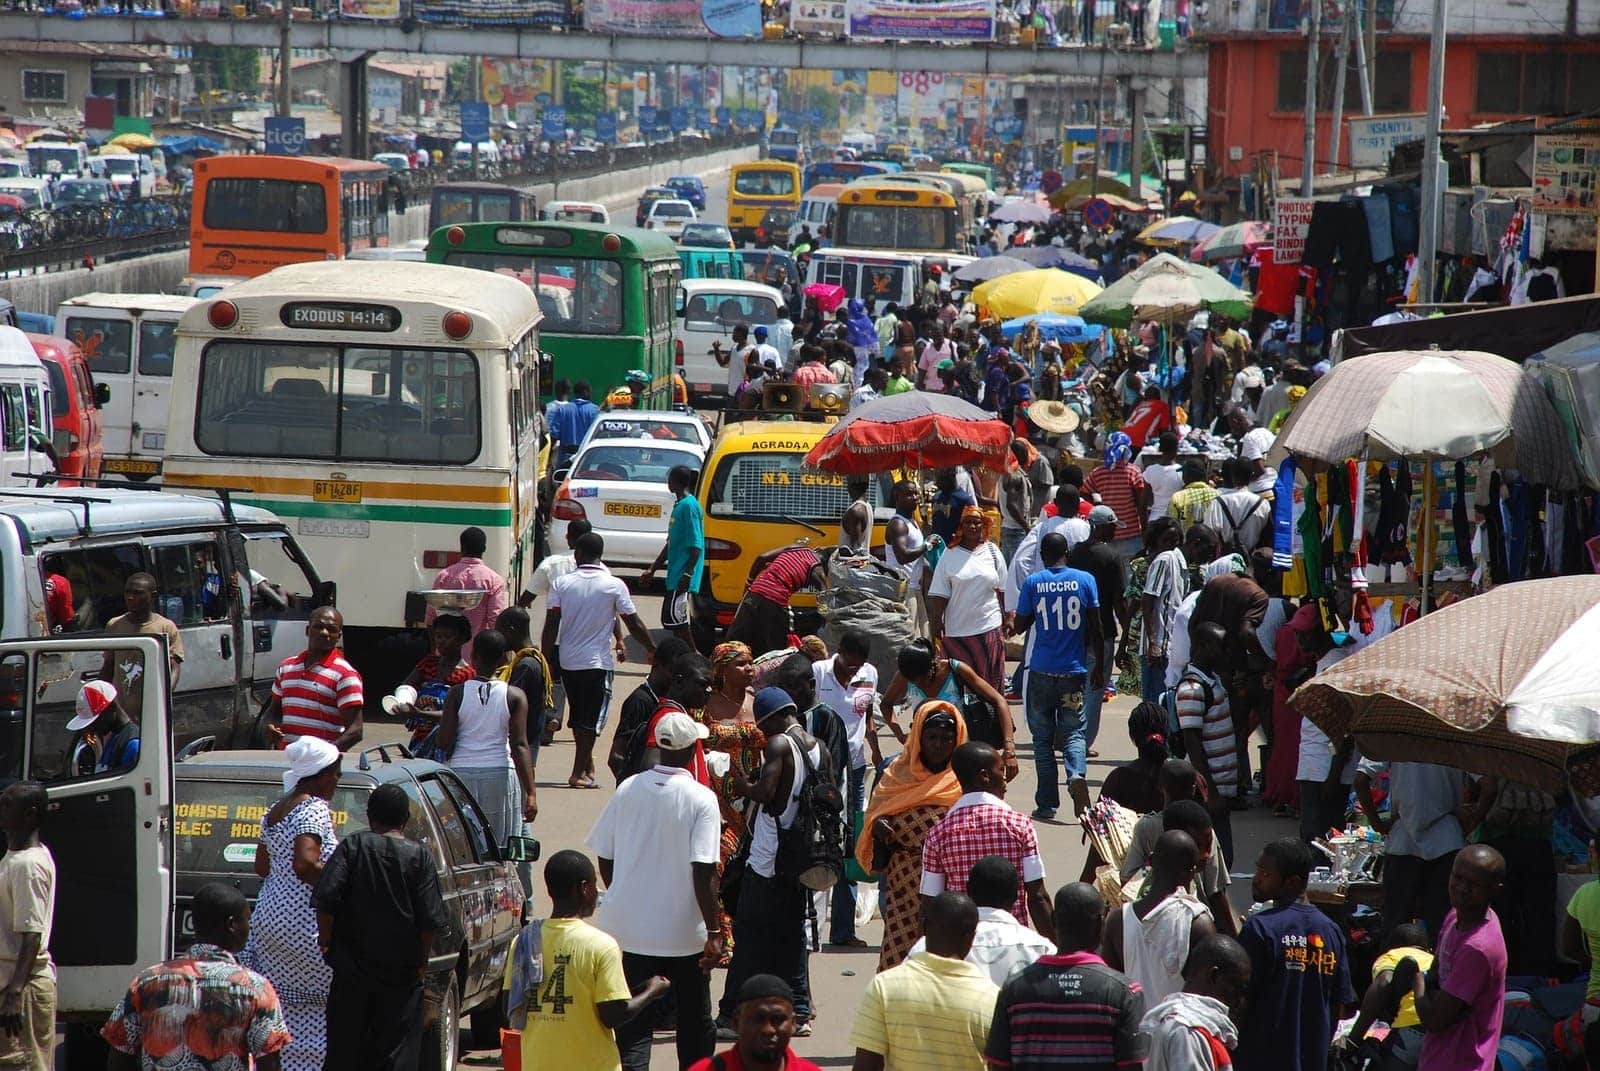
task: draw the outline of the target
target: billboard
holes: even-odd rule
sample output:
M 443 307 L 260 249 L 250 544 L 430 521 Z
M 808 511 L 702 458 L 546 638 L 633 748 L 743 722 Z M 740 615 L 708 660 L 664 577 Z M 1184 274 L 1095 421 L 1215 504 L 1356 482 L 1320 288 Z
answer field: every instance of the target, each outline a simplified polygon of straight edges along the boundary
M 762 32 L 760 0 L 587 0 L 583 12 L 584 29 L 593 33 L 656 37 L 760 37 Z
M 791 0 L 790 13 L 790 29 L 797 33 L 831 36 L 842 36 L 846 29 L 846 0 Z
M 556 68 L 555 60 L 481 59 L 480 82 L 482 100 L 492 106 L 509 105 L 515 110 L 516 105 L 540 103 L 537 99 L 543 93 L 547 102 L 553 93 Z
M 1597 212 L 1597 182 L 1600 178 L 1600 135 L 1588 134 L 1539 135 L 1534 138 L 1532 210 L 1553 214 L 1594 216 Z
M 850 37 L 921 41 L 992 41 L 995 29 L 995 0 L 847 0 L 848 33 Z
M 357 19 L 396 19 L 400 17 L 399 0 L 341 0 L 339 7 L 341 17 Z

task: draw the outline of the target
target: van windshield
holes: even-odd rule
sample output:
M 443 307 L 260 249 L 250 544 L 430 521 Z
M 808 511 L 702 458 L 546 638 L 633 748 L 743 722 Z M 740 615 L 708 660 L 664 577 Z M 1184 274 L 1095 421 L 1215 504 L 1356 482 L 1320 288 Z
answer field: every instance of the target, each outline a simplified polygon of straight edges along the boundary
M 714 516 L 773 519 L 793 519 L 837 526 L 838 520 L 850 502 L 844 475 L 801 470 L 804 453 L 762 453 L 736 454 L 723 459 L 713 476 L 707 501 L 708 512 Z M 890 475 L 880 474 L 871 477 L 869 499 L 875 510 L 889 502 Z

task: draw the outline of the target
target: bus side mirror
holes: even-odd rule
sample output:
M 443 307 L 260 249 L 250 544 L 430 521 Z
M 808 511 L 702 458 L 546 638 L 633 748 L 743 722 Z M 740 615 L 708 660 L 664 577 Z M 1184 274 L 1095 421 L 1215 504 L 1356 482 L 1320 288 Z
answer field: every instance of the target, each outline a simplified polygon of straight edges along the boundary
M 109 403 L 111 399 L 111 392 L 109 384 L 103 383 L 95 384 L 94 395 L 94 400 L 97 408 L 103 407 Z
M 552 381 L 554 365 L 554 356 L 546 351 L 540 351 L 539 358 L 538 376 L 540 383 L 548 383 Z
M 314 594 L 313 609 L 325 606 L 332 606 L 336 604 L 337 583 L 332 580 L 326 580 L 319 583 Z

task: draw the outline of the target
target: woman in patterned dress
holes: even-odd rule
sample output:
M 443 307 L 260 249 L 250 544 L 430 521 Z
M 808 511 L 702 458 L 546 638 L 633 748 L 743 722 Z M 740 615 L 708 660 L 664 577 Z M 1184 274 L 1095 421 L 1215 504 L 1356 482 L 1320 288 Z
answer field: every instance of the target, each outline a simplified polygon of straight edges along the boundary
M 284 751 L 291 767 L 283 776 L 286 794 L 264 815 L 255 857 L 255 871 L 263 880 L 241 962 L 269 978 L 277 992 L 292 1039 L 282 1054 L 282 1071 L 321 1071 L 326 1055 L 326 1005 L 332 972 L 319 950 L 317 920 L 310 896 L 337 844 L 330 802 L 339 782 L 341 755 L 331 742 L 302 736 Z
M 1143 615 L 1142 610 L 1144 590 L 1149 564 L 1159 553 L 1177 546 L 1181 540 L 1181 530 L 1171 517 L 1158 517 L 1146 528 L 1144 549 L 1128 562 L 1128 579 L 1123 595 L 1129 609 L 1129 617 L 1118 646 L 1115 663 L 1119 671 L 1114 685 L 1119 693 L 1140 696 L 1142 687 Z
M 711 657 L 713 689 L 705 708 L 697 717 L 709 727 L 711 733 L 702 746 L 709 752 L 723 752 L 729 756 L 730 768 L 738 766 L 747 782 L 758 778 L 765 744 L 764 734 L 754 725 L 750 685 L 753 675 L 751 649 L 741 642 L 732 641 L 716 646 Z M 725 866 L 738 850 L 748 828 L 745 810 L 749 802 L 734 793 L 729 776 L 712 773 L 710 785 L 718 797 L 722 821 L 720 856 L 717 875 L 720 882 Z M 734 939 L 732 919 L 722 912 L 723 950 L 718 966 L 726 966 L 731 956 Z
M 963 793 L 949 764 L 954 750 L 967 740 L 965 723 L 958 709 L 946 701 L 929 701 L 915 711 L 905 750 L 891 763 L 874 790 L 855 850 L 857 862 L 867 871 L 884 875 L 884 933 L 878 970 L 884 970 L 901 963 L 920 934 L 920 879 L 922 850 L 925 837 Z

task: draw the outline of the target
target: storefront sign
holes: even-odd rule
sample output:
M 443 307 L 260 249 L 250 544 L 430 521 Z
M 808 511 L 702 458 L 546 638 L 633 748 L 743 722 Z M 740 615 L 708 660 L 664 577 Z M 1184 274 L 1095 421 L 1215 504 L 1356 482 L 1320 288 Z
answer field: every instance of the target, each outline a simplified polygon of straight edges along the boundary
M 1573 135 L 1541 135 L 1534 138 L 1532 211 L 1553 214 L 1593 216 L 1597 214 L 1596 189 L 1600 174 L 1600 134 L 1577 134 Z
M 1274 215 L 1274 261 L 1279 264 L 1297 264 L 1301 262 L 1315 202 L 1312 198 L 1280 198 L 1275 202 Z
M 1405 144 L 1422 140 L 1426 131 L 1426 117 L 1420 114 L 1353 117 L 1349 119 L 1350 166 L 1354 168 L 1386 168 L 1394 150 Z

